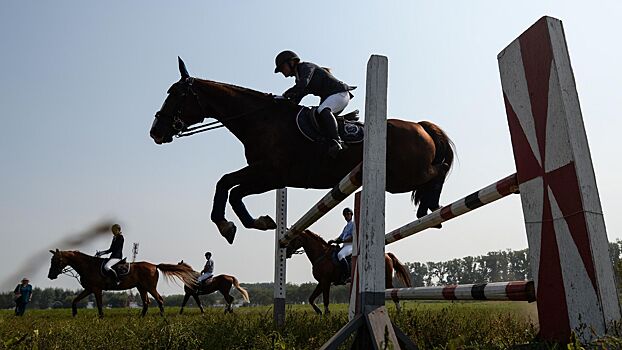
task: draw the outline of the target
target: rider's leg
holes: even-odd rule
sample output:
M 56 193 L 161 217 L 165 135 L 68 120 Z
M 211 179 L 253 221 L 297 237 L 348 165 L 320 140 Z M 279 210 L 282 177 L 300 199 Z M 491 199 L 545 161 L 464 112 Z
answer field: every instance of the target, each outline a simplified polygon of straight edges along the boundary
M 334 155 L 343 149 L 341 140 L 338 134 L 338 127 L 336 119 L 333 112 L 338 113 L 345 109 L 350 99 L 348 91 L 330 95 L 318 107 L 318 121 L 323 132 L 327 137 L 331 139 L 331 145 L 329 149 L 330 154 Z
M 114 258 L 110 258 L 106 264 L 104 265 L 104 269 L 109 272 L 111 272 L 114 276 L 114 277 L 116 284 L 119 284 L 120 282 L 119 278 L 116 272 L 112 267 L 113 266 L 121 260 L 122 259 Z
M 352 244 L 350 243 L 345 243 L 342 248 L 339 252 L 337 257 L 338 257 L 342 273 L 341 276 L 341 281 L 342 283 L 346 281 L 350 274 L 350 267 L 346 258 L 350 255 L 352 254 Z

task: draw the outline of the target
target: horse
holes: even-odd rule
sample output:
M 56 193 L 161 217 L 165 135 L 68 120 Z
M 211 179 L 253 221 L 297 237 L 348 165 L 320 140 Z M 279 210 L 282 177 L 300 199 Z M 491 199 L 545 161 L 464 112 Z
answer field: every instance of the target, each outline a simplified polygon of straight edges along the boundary
M 102 290 L 126 290 L 136 287 L 140 295 L 143 304 L 141 316 L 145 316 L 147 312 L 149 303 L 148 292 L 155 299 L 159 307 L 160 315 L 164 316 L 163 299 L 156 289 L 159 276 L 158 270 L 164 273 L 166 277 L 177 277 L 187 286 L 194 286 L 197 282 L 193 271 L 187 267 L 174 264 L 160 264 L 156 265 L 148 262 L 136 262 L 130 264 L 129 274 L 121 276 L 118 286 L 111 278 L 102 275 L 101 268 L 106 259 L 95 257 L 76 251 L 60 251 L 56 248 L 56 251 L 50 250 L 52 255 L 48 278 L 54 280 L 62 273 L 68 273 L 67 267 L 71 267 L 79 276 L 79 282 L 85 289 L 72 300 L 72 315 L 77 316 L 77 303 L 93 292 L 95 296 L 99 317 L 103 317 L 102 302 Z
M 309 298 L 309 303 L 317 314 L 322 314 L 321 310 L 315 305 L 315 300 L 322 292 L 324 305 L 324 313 L 329 314 L 329 297 L 331 284 L 339 280 L 341 273 L 340 266 L 336 263 L 332 257 L 336 248 L 332 245 L 326 242 L 323 238 L 309 230 L 304 230 L 291 241 L 287 247 L 286 254 L 289 259 L 298 249 L 303 248 L 312 265 L 312 271 L 314 278 L 319 282 Z M 393 253 L 385 253 L 385 288 L 393 288 L 393 272 L 395 269 L 397 279 L 407 287 L 411 287 L 410 275 L 406 268 L 397 258 Z M 394 301 L 399 312 L 400 308 L 399 301 Z
M 240 292 L 247 303 L 250 303 L 250 299 L 247 290 L 240 286 L 237 278 L 231 275 L 221 274 L 199 284 L 194 288 L 184 285 L 185 296 L 184 297 L 179 314 L 183 314 L 184 308 L 191 295 L 203 314 L 205 313 L 198 295 L 206 295 L 218 291 L 223 295 L 227 304 L 225 307 L 225 313 L 233 313 L 232 305 L 234 298 L 229 294 L 232 286 Z M 198 277 L 199 273 L 193 270 L 191 266 L 182 261 L 177 264 L 193 271 Z
M 266 215 L 255 219 L 247 210 L 242 199 L 247 196 L 286 187 L 324 189 L 333 187 L 362 161 L 363 148 L 362 143 L 353 143 L 335 157 L 328 156 L 327 145 L 311 141 L 303 136 L 298 129 L 295 119 L 302 107 L 288 100 L 250 89 L 219 82 L 190 77 L 183 61 L 178 57 L 181 79 L 172 85 L 161 108 L 155 115 L 150 131 L 150 136 L 156 144 L 171 143 L 174 136 L 185 136 L 196 133 L 194 125 L 203 122 L 208 116 L 217 120 L 209 125 L 219 122 L 242 142 L 248 166 L 222 176 L 216 185 L 211 216 L 220 233 L 231 244 L 235 241 L 236 225 L 225 218 L 225 208 L 228 197 L 231 207 L 244 226 L 249 229 L 268 230 L 277 228 L 274 220 Z M 421 217 L 438 208 L 441 190 L 454 158 L 454 144 L 440 127 L 428 121 L 414 122 L 396 119 L 387 119 L 386 190 L 391 193 L 412 192 L 412 201 L 418 206 L 417 217 Z

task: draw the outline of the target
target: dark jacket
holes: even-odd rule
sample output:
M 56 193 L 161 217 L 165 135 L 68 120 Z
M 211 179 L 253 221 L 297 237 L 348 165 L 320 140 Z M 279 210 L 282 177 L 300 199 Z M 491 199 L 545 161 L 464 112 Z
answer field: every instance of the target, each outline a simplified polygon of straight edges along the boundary
M 311 94 L 320 97 L 322 103 L 328 96 L 341 92 L 353 90 L 353 88 L 334 77 L 331 73 L 315 64 L 308 62 L 299 62 L 296 67 L 296 84 L 282 95 L 293 100 L 297 103 L 306 95 Z
M 102 253 L 111 253 L 110 258 L 113 258 L 122 259 L 123 256 L 122 251 L 124 242 L 124 238 L 123 235 L 118 235 L 113 238 L 110 248 Z

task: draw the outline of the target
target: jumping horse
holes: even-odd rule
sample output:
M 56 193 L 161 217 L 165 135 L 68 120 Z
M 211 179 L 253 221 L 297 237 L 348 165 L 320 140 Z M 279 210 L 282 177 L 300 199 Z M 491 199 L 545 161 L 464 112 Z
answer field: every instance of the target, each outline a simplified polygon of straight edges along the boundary
M 206 117 L 218 120 L 203 126 L 212 125 L 219 122 L 238 138 L 243 145 L 248 165 L 241 169 L 225 175 L 217 182 L 211 216 L 220 233 L 232 244 L 236 234 L 236 225 L 225 218 L 225 208 L 227 200 L 245 228 L 265 230 L 277 228 L 274 220 L 268 216 L 253 218 L 242 201 L 244 197 L 286 187 L 324 189 L 333 187 L 357 165 L 362 161 L 363 143 L 353 143 L 335 157 L 328 156 L 326 145 L 310 141 L 300 133 L 295 118 L 302 107 L 288 100 L 277 98 L 273 95 L 233 85 L 190 77 L 183 61 L 178 57 L 181 79 L 168 89 L 168 94 L 161 108 L 156 114 L 149 133 L 156 144 L 172 143 L 173 138 L 196 133 L 197 127 L 193 125 L 202 123 Z M 444 131 L 436 125 L 428 121 L 414 122 L 396 119 L 387 119 L 387 129 L 386 190 L 391 193 L 412 192 L 413 203 L 418 204 L 417 218 L 438 208 L 441 190 L 454 158 L 453 144 Z
M 95 296 L 99 317 L 103 317 L 102 300 L 102 290 L 125 290 L 133 288 L 137 288 L 143 304 L 141 316 L 145 316 L 147 312 L 149 303 L 148 292 L 155 299 L 158 304 L 161 316 L 164 312 L 163 299 L 156 289 L 159 276 L 158 270 L 164 273 L 165 277 L 175 277 L 180 279 L 185 286 L 192 287 L 196 286 L 196 278 L 195 273 L 190 267 L 173 264 L 160 264 L 156 265 L 148 262 L 139 262 L 131 263 L 128 274 L 120 278 L 120 282 L 117 286 L 111 278 L 102 274 L 101 269 L 102 264 L 106 259 L 95 257 L 76 251 L 60 251 L 56 248 L 56 251 L 50 250 L 52 255 L 48 278 L 54 281 L 61 273 L 66 273 L 69 266 L 79 275 L 79 280 L 84 290 L 76 296 L 72 302 L 72 315 L 77 316 L 77 303 L 93 292 Z
M 333 258 L 336 249 L 335 246 L 328 243 L 320 236 L 308 230 L 304 230 L 291 241 L 287 247 L 286 253 L 288 258 L 292 256 L 298 249 L 303 248 L 308 258 L 312 264 L 312 271 L 314 278 L 319 282 L 309 298 L 309 302 L 317 314 L 322 314 L 321 310 L 315 305 L 315 300 L 322 292 L 325 315 L 329 313 L 329 299 L 331 283 L 335 283 L 339 280 L 341 272 L 339 264 Z M 410 275 L 407 269 L 397 258 L 394 253 L 385 253 L 385 289 L 393 288 L 393 273 L 395 269 L 397 279 L 406 287 L 411 287 Z M 394 301 L 399 312 L 400 308 L 399 301 Z
M 211 278 L 208 280 L 198 284 L 195 288 L 184 285 L 185 295 L 179 312 L 181 315 L 191 295 L 200 309 L 201 313 L 205 313 L 198 295 L 206 295 L 218 291 L 222 294 L 226 302 L 225 313 L 233 313 L 232 305 L 234 298 L 229 294 L 232 286 L 240 292 L 244 300 L 249 304 L 250 300 L 247 290 L 240 286 L 237 278 L 231 275 L 221 274 Z M 192 270 L 192 266 L 182 261 L 178 264 L 184 266 Z M 194 272 L 198 276 L 199 272 Z

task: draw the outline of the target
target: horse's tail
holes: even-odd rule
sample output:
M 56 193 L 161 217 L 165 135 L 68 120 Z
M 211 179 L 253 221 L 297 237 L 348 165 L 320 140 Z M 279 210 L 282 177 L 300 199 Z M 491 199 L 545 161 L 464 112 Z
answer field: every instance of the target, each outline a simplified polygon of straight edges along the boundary
M 406 268 L 398 259 L 393 253 L 389 252 L 387 254 L 392 261 L 395 272 L 398 279 L 400 281 L 407 287 L 412 287 L 409 271 Z
M 175 277 L 181 280 L 185 286 L 193 290 L 194 290 L 198 287 L 197 274 L 189 265 L 185 264 L 167 264 L 164 263 L 156 265 L 156 268 L 162 272 L 168 278 Z
M 233 280 L 232 282 L 234 287 L 241 293 L 244 299 L 247 303 L 250 303 L 250 299 L 247 290 L 240 286 L 238 281 L 236 277 L 235 276 L 231 276 Z
M 451 168 L 454 160 L 455 145 L 445 132 L 435 124 L 427 121 L 422 121 L 417 123 L 430 135 L 433 140 L 436 150 L 432 165 L 436 167 L 438 175 L 425 184 L 420 188 L 412 192 L 412 199 L 415 205 L 422 203 L 417 216 L 420 217 L 426 214 L 428 208 L 434 211 L 439 205 L 438 203 L 441 191 L 447 175 Z

